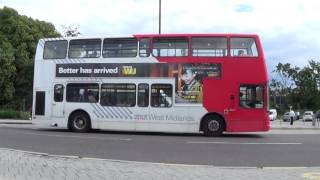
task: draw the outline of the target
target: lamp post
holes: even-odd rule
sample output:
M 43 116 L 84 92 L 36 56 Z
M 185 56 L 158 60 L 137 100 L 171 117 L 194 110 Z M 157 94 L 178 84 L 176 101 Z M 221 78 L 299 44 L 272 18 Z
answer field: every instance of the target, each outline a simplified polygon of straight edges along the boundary
M 161 0 L 159 0 L 159 34 L 161 34 Z

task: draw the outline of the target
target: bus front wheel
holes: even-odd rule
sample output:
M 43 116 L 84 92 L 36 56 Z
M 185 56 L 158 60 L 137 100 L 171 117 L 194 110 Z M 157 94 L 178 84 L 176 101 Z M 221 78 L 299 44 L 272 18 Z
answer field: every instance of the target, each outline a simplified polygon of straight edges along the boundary
M 91 126 L 91 124 L 90 119 L 86 113 L 80 111 L 78 112 L 73 113 L 70 117 L 69 125 L 71 130 L 75 132 L 88 132 L 90 130 Z
M 221 136 L 225 128 L 225 124 L 224 120 L 220 117 L 216 115 L 210 115 L 206 117 L 205 118 L 203 122 L 203 128 L 204 134 L 205 136 L 209 136 L 214 137 Z

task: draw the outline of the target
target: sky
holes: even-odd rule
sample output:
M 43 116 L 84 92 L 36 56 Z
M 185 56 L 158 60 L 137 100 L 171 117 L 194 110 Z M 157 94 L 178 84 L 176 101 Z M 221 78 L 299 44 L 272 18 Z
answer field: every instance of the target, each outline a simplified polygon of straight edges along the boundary
M 162 0 L 162 26 L 161 30 L 162 34 L 175 33 L 252 33 L 259 35 L 263 46 L 269 72 L 271 72 L 279 62 L 284 63 L 291 63 L 292 65 L 302 67 L 308 64 L 308 60 L 312 59 L 318 61 L 320 60 L 320 1 L 314 0 L 292 0 L 288 1 L 274 0 L 263 1 L 261 0 Z M 79 0 L 75 1 L 63 0 L 0 0 L 0 8 L 7 6 L 15 9 L 21 14 L 37 19 L 53 23 L 58 31 L 62 32 L 62 26 L 69 26 L 78 27 L 83 37 L 98 36 L 106 37 L 119 35 L 123 36 L 135 34 L 151 34 L 158 33 L 158 10 L 159 0 Z

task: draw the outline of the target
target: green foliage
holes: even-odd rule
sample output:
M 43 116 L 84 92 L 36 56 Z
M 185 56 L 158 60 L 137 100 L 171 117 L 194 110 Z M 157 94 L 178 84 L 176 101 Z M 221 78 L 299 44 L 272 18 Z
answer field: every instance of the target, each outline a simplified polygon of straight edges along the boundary
M 31 105 L 32 101 L 33 73 L 33 62 L 38 40 L 45 37 L 54 37 L 61 36 L 52 24 L 43 21 L 35 20 L 26 16 L 20 16 L 16 10 L 6 7 L 5 7 L 0 10 L 0 58 L 1 62 L 0 67 L 0 91 L 1 97 L 0 102 L 0 106 L 10 106 L 16 109 L 21 109 L 20 105 L 23 99 L 25 103 L 22 107 L 27 107 Z
M 30 112 L 20 111 L 16 111 L 12 109 L 0 109 L 0 119 L 22 119 L 29 120 L 31 118 L 31 114 Z
M 3 105 L 9 103 L 9 102 L 13 97 L 15 91 L 14 90 L 14 84 L 13 82 L 16 76 L 15 77 L 16 72 L 16 68 L 14 64 L 15 57 L 14 56 L 14 50 L 10 43 L 0 31 L 0 105 Z
M 320 63 L 313 60 L 310 60 L 307 66 L 306 66 L 301 69 L 296 67 L 292 67 L 289 63 L 284 64 L 280 63 L 276 66 L 276 70 L 272 71 L 278 74 L 277 79 L 272 79 L 270 84 L 271 90 L 271 96 L 276 97 L 274 96 L 279 96 L 284 98 L 286 103 L 282 104 L 283 106 L 279 109 L 284 109 L 292 106 L 296 109 L 301 109 L 316 110 L 320 109 Z M 278 104 L 273 104 L 276 106 Z
M 25 111 L 16 111 L 18 115 L 17 119 L 19 119 L 30 120 L 31 118 L 31 112 Z
M 6 110 L 0 110 L 0 118 L 7 119 L 16 118 L 16 111 L 12 110 L 13 109 L 10 109 Z

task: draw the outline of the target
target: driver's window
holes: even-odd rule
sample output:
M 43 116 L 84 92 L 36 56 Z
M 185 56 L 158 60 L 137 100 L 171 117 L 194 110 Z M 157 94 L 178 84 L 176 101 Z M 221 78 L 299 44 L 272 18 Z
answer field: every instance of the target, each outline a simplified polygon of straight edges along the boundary
M 239 101 L 239 106 L 243 108 L 263 108 L 263 102 L 264 98 L 263 93 L 263 89 L 264 89 L 262 85 L 242 85 L 240 86 Z

